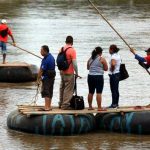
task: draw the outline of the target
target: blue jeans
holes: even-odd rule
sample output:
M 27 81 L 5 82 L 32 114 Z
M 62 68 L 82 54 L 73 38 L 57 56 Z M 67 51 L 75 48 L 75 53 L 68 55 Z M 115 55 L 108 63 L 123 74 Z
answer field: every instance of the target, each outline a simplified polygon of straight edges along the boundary
M 112 95 L 112 105 L 118 105 L 119 101 L 119 81 L 120 73 L 116 73 L 116 74 L 109 75 L 110 79 L 110 87 Z
M 0 45 L 2 52 L 2 54 L 6 54 L 7 52 L 6 47 L 6 43 L 1 41 L 0 40 Z

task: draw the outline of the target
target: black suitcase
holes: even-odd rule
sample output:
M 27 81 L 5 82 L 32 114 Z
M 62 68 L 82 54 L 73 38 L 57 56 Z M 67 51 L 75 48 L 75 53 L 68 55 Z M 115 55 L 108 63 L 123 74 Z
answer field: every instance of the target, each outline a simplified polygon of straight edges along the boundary
M 75 110 L 81 110 L 85 108 L 84 101 L 84 100 L 83 96 L 77 96 L 77 89 L 76 76 L 75 79 L 75 83 L 74 90 L 75 96 L 74 94 L 70 102 L 70 107 L 74 109 Z

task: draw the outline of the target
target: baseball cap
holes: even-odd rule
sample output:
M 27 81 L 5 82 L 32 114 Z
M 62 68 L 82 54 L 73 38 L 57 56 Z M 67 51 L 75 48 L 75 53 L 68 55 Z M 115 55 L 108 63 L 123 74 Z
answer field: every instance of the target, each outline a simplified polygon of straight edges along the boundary
M 7 23 L 6 19 L 3 19 L 2 18 L 1 23 L 6 24 Z
M 150 48 L 149 47 L 146 51 L 145 49 L 145 52 L 150 52 Z

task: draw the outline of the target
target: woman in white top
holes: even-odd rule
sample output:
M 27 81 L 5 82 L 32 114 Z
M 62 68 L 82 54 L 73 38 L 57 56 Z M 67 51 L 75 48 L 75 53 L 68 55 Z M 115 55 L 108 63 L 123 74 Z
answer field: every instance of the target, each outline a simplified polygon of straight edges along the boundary
M 119 54 L 118 55 L 119 47 L 118 49 L 116 45 L 111 45 L 109 49 L 109 52 L 111 56 L 110 55 L 110 59 L 109 64 L 110 64 L 109 71 L 110 83 L 110 87 L 112 95 L 112 104 L 108 107 L 111 108 L 116 108 L 120 105 L 118 105 L 119 101 L 119 84 L 120 78 L 119 80 L 120 76 L 120 70 L 121 58 Z

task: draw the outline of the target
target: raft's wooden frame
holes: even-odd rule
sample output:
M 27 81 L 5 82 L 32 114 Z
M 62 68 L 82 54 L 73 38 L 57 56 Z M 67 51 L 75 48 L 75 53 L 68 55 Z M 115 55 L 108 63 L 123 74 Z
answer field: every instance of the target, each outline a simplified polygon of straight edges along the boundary
M 52 110 L 48 111 L 44 111 L 41 109 L 44 109 L 44 106 L 30 105 L 18 105 L 18 110 L 19 112 L 28 116 L 35 115 L 43 115 L 48 114 L 46 115 L 55 114 L 71 114 L 78 115 L 90 113 L 95 113 L 93 114 L 98 113 L 123 113 L 121 114 L 129 112 L 135 112 L 150 111 L 150 107 L 144 106 L 128 106 L 120 107 L 116 109 L 108 108 L 107 109 L 102 111 L 98 111 L 97 108 L 94 108 L 94 110 L 88 110 L 88 108 L 86 108 L 83 110 L 62 110 L 57 107 L 53 107 Z

